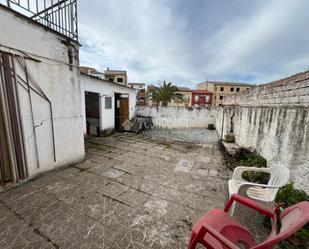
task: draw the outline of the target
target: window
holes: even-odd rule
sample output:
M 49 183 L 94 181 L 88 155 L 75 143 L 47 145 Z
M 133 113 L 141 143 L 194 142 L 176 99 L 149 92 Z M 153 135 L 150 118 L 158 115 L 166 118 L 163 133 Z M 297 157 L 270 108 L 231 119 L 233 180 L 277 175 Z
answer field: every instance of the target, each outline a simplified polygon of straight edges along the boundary
M 234 92 L 234 87 L 231 87 L 230 90 L 232 92 Z
M 105 97 L 105 109 L 112 109 L 112 97 Z
M 209 95 L 205 95 L 205 102 L 208 103 L 209 103 L 209 98 L 210 100 Z
M 120 83 L 124 82 L 123 81 L 123 78 L 117 78 L 117 82 Z
M 113 78 L 109 78 L 109 81 L 112 82 L 113 82 Z
M 220 91 L 224 91 L 224 87 L 220 87 Z
M 247 87 L 246 90 L 251 89 Z
M 185 100 L 189 100 L 190 98 L 191 97 L 187 94 L 183 94 L 183 99 Z
M 199 95 L 195 95 L 195 99 L 194 97 L 196 103 L 197 102 L 199 101 Z
M 237 89 L 236 87 L 236 91 L 239 92 L 240 90 L 239 86 Z
M 220 96 L 220 100 L 224 99 L 223 98 L 223 96 Z

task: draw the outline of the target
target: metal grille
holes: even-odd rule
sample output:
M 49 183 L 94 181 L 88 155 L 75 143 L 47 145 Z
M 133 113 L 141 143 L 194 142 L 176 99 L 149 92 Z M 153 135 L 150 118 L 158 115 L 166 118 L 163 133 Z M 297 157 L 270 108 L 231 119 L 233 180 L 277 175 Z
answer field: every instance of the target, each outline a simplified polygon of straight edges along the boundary
M 77 0 L 0 0 L 0 3 L 40 23 L 47 27 L 64 35 L 73 40 L 78 40 L 77 10 Z

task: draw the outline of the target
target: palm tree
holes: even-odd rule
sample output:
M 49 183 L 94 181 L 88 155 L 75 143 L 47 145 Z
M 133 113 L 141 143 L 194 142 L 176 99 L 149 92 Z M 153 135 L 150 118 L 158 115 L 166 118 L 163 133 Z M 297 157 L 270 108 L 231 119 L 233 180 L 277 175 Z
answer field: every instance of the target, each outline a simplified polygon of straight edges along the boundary
M 164 80 L 163 84 L 158 87 L 152 89 L 152 96 L 153 100 L 157 102 L 159 104 L 161 103 L 162 106 L 167 106 L 170 101 L 174 99 L 177 100 L 175 99 L 181 100 L 183 97 L 181 93 L 177 93 L 179 90 L 177 86 L 172 85 L 171 81 L 167 84 Z

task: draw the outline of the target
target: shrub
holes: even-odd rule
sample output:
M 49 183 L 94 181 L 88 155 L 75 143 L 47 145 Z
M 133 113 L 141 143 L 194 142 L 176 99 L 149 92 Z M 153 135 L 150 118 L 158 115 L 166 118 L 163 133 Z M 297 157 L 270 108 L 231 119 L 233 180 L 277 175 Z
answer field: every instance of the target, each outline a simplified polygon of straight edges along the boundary
M 260 155 L 255 151 L 245 148 L 241 147 L 237 149 L 237 150 L 233 156 L 226 154 L 225 159 L 226 164 L 229 169 L 233 170 L 237 167 L 239 166 L 243 166 L 266 167 L 267 165 L 267 160 Z
M 260 155 L 256 153 L 251 153 L 253 154 L 247 154 L 245 158 L 241 160 L 240 159 L 240 164 L 244 166 L 255 167 L 266 167 L 267 165 L 267 160 L 263 157 Z
M 309 200 L 309 196 L 307 195 L 305 191 L 301 190 L 295 188 L 293 182 L 291 182 L 279 189 L 275 199 L 276 203 L 278 203 L 283 204 L 284 208 L 286 208 L 300 202 Z M 306 224 L 304 227 L 293 236 L 287 240 L 280 243 L 279 246 L 282 249 L 293 249 L 308 248 L 309 234 L 309 224 Z M 263 223 L 266 227 L 270 228 L 271 227 L 269 218 L 265 218 Z
M 270 178 L 270 174 L 266 172 L 260 172 L 246 171 L 242 173 L 242 178 L 246 180 L 247 181 L 260 184 L 267 184 Z
M 309 196 L 307 195 L 305 191 L 297 189 L 294 187 L 294 183 L 292 182 L 291 182 L 286 185 L 278 190 L 275 201 L 278 203 L 281 203 L 285 206 L 283 207 L 288 207 L 302 201 L 307 201 L 309 200 Z
M 242 159 L 240 159 L 240 165 L 244 166 L 253 167 L 266 167 L 267 165 L 267 160 L 263 157 L 255 152 L 251 152 L 250 150 L 244 149 L 242 148 L 241 152 L 240 152 L 242 155 Z M 242 177 L 246 180 L 250 182 L 262 184 L 267 184 L 270 178 L 270 174 L 265 172 L 260 172 L 247 171 L 243 172 Z

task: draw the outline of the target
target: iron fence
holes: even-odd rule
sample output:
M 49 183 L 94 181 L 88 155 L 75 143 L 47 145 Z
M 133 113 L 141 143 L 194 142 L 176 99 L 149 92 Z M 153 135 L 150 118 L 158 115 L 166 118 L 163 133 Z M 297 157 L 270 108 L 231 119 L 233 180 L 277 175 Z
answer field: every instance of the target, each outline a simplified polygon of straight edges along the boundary
M 0 4 L 6 5 L 8 7 L 38 22 L 47 27 L 64 35 L 73 40 L 78 40 L 77 8 L 77 0 L 0 0 Z

